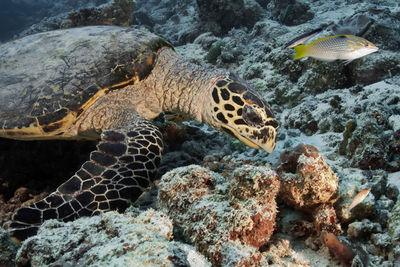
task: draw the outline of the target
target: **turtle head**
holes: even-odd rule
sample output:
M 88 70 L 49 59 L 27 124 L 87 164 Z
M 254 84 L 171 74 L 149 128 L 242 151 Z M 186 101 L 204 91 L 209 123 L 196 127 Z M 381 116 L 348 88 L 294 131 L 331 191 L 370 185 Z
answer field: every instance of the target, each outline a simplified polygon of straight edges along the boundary
M 211 88 L 211 95 L 210 108 L 207 110 L 212 113 L 208 115 L 208 122 L 212 127 L 236 138 L 248 146 L 257 149 L 261 148 L 270 153 L 275 149 L 277 132 L 279 126 L 268 104 L 248 85 L 233 75 L 229 75 L 229 77 L 223 78 L 217 81 Z

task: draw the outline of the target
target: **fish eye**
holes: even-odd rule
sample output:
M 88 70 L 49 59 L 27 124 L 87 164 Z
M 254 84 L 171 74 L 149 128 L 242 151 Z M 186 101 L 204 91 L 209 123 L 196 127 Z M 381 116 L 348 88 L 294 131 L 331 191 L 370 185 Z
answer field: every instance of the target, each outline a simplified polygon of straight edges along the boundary
M 257 125 L 262 123 L 262 120 L 253 107 L 249 106 L 246 105 L 244 108 L 243 118 L 245 121 L 247 123 L 251 125 Z

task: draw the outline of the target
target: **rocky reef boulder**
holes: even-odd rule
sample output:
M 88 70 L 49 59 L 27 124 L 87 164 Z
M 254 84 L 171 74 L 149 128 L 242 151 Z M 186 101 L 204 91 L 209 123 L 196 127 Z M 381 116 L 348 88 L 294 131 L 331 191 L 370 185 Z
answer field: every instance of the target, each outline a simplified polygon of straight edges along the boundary
M 24 241 L 16 257 L 16 265 L 21 266 L 29 265 L 34 266 L 153 266 L 194 266 L 198 264 L 209 266 L 203 257 L 194 251 L 190 246 L 171 241 L 173 228 L 171 220 L 163 213 L 151 209 L 139 214 L 137 210 L 128 211 L 124 214 L 113 212 L 103 213 L 97 216 L 81 218 L 75 221 L 66 223 L 53 220 L 46 221 L 39 230 L 38 234 Z
M 258 249 L 270 239 L 275 227 L 275 220 L 277 211 L 275 197 L 279 190 L 279 180 L 277 174 L 268 167 L 257 167 L 249 165 L 245 165 L 236 169 L 226 178 L 207 169 L 196 165 L 174 169 L 163 176 L 159 186 L 159 207 L 172 218 L 174 224 L 182 229 L 185 236 L 195 245 L 197 249 L 209 259 L 214 266 L 258 266 L 263 259 Z
M 0 229 L 0 266 L 9 267 L 14 266 L 13 261 L 17 253 L 18 247 L 11 239 L 7 232 L 1 228 Z
M 208 23 L 213 32 L 219 35 L 227 33 L 231 29 L 235 27 L 237 28 L 243 26 L 251 28 L 260 17 L 262 7 L 255 1 L 232 0 L 228 1 L 224 0 L 195 0 L 198 6 L 199 12 L 199 17 L 206 23 Z
M 278 165 L 278 172 L 281 182 L 280 192 L 279 196 L 284 200 L 286 204 L 296 209 L 304 211 L 311 214 L 314 220 L 314 224 L 318 232 L 325 231 L 337 234 L 341 232 L 341 227 L 332 204 L 337 200 L 339 194 L 338 190 L 339 186 L 338 181 L 338 177 L 328 165 L 325 159 L 319 152 L 317 148 L 311 145 L 301 144 L 294 148 L 287 150 L 281 154 L 280 161 Z
M 313 209 L 320 204 L 329 202 L 334 199 L 338 188 L 338 177 L 327 164 L 324 158 L 319 153 L 317 148 L 313 146 L 304 144 L 298 146 L 283 153 L 281 155 L 278 171 L 281 181 L 281 190 L 280 195 L 289 206 L 299 209 L 308 211 Z

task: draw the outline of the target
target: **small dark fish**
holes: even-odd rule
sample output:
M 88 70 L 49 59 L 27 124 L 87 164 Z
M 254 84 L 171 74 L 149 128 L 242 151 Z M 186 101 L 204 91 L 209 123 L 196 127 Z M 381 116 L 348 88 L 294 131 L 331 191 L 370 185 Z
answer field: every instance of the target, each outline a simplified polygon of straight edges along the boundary
M 292 48 L 306 41 L 315 35 L 321 32 L 322 32 L 323 28 L 321 26 L 311 31 L 306 33 L 299 36 L 287 43 L 286 42 L 285 48 Z
M 368 188 L 361 191 L 355 196 L 350 205 L 348 209 L 350 211 L 352 209 L 364 200 L 368 194 L 370 192 L 371 188 Z

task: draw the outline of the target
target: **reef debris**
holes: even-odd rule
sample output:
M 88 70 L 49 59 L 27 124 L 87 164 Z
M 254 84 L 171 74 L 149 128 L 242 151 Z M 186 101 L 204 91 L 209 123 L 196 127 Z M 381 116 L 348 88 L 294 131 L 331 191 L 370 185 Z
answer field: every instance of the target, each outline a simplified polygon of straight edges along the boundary
M 278 21 L 282 25 L 292 26 L 301 24 L 306 22 L 314 18 L 314 14 L 311 10 L 309 5 L 306 4 L 306 2 L 293 0 L 285 0 L 283 1 L 275 0 L 270 2 L 269 7 L 272 11 L 273 18 Z

